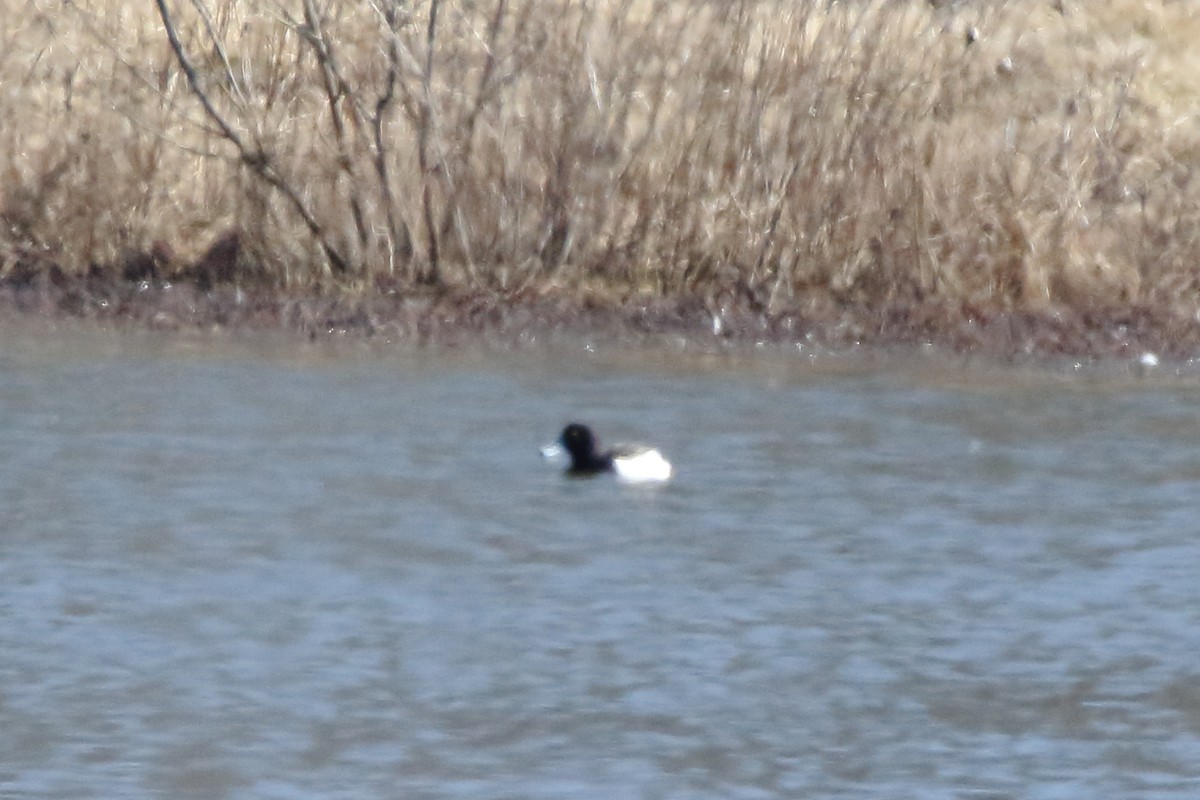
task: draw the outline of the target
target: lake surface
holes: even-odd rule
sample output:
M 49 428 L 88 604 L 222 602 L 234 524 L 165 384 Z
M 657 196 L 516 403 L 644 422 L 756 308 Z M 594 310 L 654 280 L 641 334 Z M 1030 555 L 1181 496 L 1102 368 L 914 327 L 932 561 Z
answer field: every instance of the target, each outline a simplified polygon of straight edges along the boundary
M 469 798 L 1197 798 L 1200 787 L 1200 391 L 1193 381 L 1121 372 L 996 370 L 937 355 L 898 363 L 782 352 L 698 356 L 667 347 L 641 352 L 567 342 L 515 352 L 427 351 L 63 330 L 4 330 L 0 359 L 0 798 Z M 570 419 L 590 421 L 604 440 L 651 439 L 676 463 L 677 480 L 661 490 L 562 477 L 537 452 Z

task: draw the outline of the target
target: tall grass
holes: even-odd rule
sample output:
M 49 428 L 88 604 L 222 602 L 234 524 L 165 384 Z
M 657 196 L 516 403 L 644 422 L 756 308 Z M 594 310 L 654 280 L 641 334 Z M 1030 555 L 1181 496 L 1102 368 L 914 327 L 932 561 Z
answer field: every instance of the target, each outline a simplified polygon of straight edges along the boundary
M 110 0 L 0 0 L 0 264 L 0 275 L 55 266 L 69 275 L 152 252 L 162 278 L 197 276 L 300 291 L 417 291 L 426 286 L 525 295 L 556 292 L 618 302 L 664 294 L 766 312 L 828 314 L 843 309 L 951 308 L 969 314 L 1156 306 L 1187 316 L 1200 314 L 1200 29 L 1196 4 L 1158 0 L 960 2 L 741 0 L 421 0 L 163 2 L 159 7 Z M 230 263 L 213 273 L 214 242 Z

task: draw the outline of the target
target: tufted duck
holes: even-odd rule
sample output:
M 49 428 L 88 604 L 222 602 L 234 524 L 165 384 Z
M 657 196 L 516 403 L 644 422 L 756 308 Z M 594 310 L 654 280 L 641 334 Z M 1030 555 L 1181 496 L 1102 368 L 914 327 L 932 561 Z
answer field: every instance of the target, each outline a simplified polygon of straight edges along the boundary
M 542 449 L 543 457 L 554 458 L 565 452 L 571 457 L 567 473 L 573 476 L 589 476 L 605 472 L 613 473 L 619 480 L 626 482 L 665 482 L 671 478 L 673 471 L 672 466 L 657 449 L 642 445 L 617 445 L 605 452 L 598 451 L 597 442 L 591 430 L 587 426 L 574 422 L 564 428 L 558 440 Z

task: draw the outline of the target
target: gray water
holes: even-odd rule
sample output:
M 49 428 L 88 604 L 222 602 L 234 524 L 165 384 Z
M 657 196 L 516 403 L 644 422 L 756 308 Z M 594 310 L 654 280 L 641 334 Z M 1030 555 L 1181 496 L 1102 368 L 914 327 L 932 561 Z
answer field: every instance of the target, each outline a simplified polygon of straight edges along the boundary
M 422 351 L 54 331 L 4 332 L 0 358 L 0 797 L 507 798 L 1194 798 L 1200 795 L 1200 395 L 1194 383 L 1146 376 L 985 369 L 937 356 L 895 364 L 783 352 L 699 357 L 671 348 L 639 353 L 568 343 L 518 352 Z M 537 449 L 573 418 L 591 422 L 603 439 L 651 439 L 676 463 L 678 479 L 661 490 L 566 478 L 540 461 Z

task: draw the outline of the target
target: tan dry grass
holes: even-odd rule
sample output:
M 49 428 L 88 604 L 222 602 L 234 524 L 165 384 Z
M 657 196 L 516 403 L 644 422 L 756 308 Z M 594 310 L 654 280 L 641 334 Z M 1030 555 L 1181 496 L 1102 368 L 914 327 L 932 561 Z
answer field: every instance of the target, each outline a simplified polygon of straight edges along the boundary
M 495 0 L 485 3 L 331 3 L 306 22 L 304 2 L 212 2 L 207 22 L 188 4 L 169 4 L 201 91 L 243 145 L 240 153 L 203 110 L 177 62 L 152 4 L 0 0 L 0 262 L 0 272 L 53 263 L 76 273 L 166 241 L 177 256 L 167 269 L 183 273 L 219 236 L 239 230 L 238 278 L 297 290 L 428 284 L 505 290 L 582 291 L 610 296 L 696 294 L 712 304 L 829 314 L 844 308 L 883 310 L 933 304 L 971 313 L 1158 305 L 1189 316 L 1200 312 L 1200 16 L 1193 3 L 1160 1 L 962 3 L 940 9 L 919 1 L 811 2 L 643 0 Z

